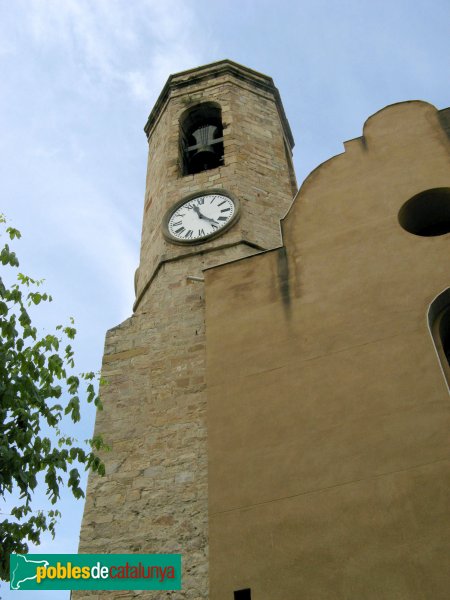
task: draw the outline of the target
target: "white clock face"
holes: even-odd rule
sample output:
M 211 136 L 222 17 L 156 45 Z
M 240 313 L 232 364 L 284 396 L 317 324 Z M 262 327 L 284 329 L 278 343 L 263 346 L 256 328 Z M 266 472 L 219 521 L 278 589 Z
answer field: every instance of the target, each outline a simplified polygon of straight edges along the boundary
M 233 200 L 226 195 L 211 193 L 204 195 L 198 196 L 186 201 L 176 208 L 170 216 L 167 223 L 167 230 L 171 238 L 184 243 L 189 243 L 195 241 L 202 241 L 213 236 L 231 224 L 237 213 L 237 208 Z

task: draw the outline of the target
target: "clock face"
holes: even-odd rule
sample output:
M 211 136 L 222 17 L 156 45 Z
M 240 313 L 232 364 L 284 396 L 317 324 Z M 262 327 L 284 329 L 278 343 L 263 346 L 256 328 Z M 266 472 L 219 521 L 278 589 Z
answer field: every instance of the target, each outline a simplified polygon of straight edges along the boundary
M 164 229 L 166 237 L 171 240 L 180 243 L 198 243 L 207 240 L 220 234 L 234 222 L 237 216 L 237 204 L 229 196 L 222 193 L 210 193 L 199 195 L 183 201 L 173 208 L 166 217 L 166 221 Z

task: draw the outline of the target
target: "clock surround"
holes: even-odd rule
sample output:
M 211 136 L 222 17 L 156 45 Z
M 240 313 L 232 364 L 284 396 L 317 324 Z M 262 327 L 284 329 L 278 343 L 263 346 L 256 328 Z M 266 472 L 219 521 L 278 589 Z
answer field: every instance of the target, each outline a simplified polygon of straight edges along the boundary
M 206 243 L 218 237 L 230 229 L 238 221 L 240 214 L 240 202 L 233 194 L 222 188 L 212 188 L 190 194 L 184 197 L 170 208 L 163 217 L 162 229 L 165 239 L 171 243 L 183 245 L 194 245 Z

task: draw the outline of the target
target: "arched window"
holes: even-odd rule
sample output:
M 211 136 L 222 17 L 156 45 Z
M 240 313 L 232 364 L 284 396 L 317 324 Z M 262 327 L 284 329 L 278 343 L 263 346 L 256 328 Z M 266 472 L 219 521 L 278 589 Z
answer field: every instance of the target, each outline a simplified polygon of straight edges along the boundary
M 448 364 L 450 367 L 450 307 L 449 305 L 441 315 L 439 326 L 439 334 L 441 339 L 443 350 Z
M 450 288 L 447 288 L 432 301 L 428 313 L 428 322 L 435 346 L 442 368 L 445 377 L 450 390 Z
M 206 170 L 216 168 L 224 164 L 223 128 L 220 105 L 212 102 L 207 102 L 195 106 L 184 112 L 180 120 L 180 159 L 182 175 L 194 174 Z

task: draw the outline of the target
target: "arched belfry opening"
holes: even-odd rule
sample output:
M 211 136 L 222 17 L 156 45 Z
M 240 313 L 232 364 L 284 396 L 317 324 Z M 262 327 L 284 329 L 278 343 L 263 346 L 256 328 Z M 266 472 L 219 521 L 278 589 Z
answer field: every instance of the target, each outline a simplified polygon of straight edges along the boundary
M 195 106 L 184 112 L 180 120 L 180 159 L 182 175 L 194 174 L 203 171 L 216 168 L 224 164 L 223 127 L 221 109 L 217 103 L 207 102 Z

